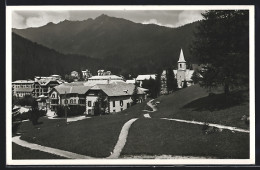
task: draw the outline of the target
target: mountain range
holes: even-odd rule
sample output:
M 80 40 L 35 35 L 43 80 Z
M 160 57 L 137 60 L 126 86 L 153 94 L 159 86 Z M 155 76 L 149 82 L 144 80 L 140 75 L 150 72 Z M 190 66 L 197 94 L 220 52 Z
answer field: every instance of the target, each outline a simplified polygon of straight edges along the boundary
M 171 28 L 150 24 L 135 23 L 126 19 L 111 17 L 104 14 L 94 19 L 89 19 L 82 21 L 73 21 L 65 20 L 57 24 L 49 23 L 44 26 L 35 28 L 17 29 L 13 28 L 13 34 L 15 38 L 13 42 L 13 48 L 23 48 L 22 41 L 26 41 L 28 45 L 30 44 L 35 47 L 26 47 L 30 49 L 35 48 L 48 51 L 55 51 L 54 57 L 40 55 L 44 58 L 40 60 L 46 60 L 53 63 L 57 61 L 56 65 L 64 66 L 63 61 L 59 61 L 61 58 L 68 61 L 72 55 L 71 66 L 62 70 L 56 71 L 59 68 L 50 68 L 48 73 L 52 73 L 56 72 L 63 75 L 67 71 L 71 71 L 77 64 L 80 67 L 86 67 L 93 72 L 97 69 L 109 69 L 112 73 L 125 75 L 132 74 L 132 75 L 141 74 L 155 73 L 159 70 L 172 66 L 177 66 L 177 61 L 182 47 L 185 57 L 188 63 L 193 63 L 197 60 L 190 55 L 189 47 L 193 39 L 193 34 L 200 22 L 191 23 L 177 28 Z M 30 58 L 26 56 L 33 52 L 29 50 L 23 59 L 26 60 L 28 65 L 34 65 L 34 60 L 39 60 L 35 57 L 41 57 L 34 55 L 35 59 Z M 42 67 L 49 67 L 49 65 L 42 65 Z M 34 42 L 29 44 L 28 40 Z M 14 42 L 18 38 L 19 42 Z M 55 61 L 51 58 L 55 57 Z M 13 61 L 15 59 L 13 54 Z

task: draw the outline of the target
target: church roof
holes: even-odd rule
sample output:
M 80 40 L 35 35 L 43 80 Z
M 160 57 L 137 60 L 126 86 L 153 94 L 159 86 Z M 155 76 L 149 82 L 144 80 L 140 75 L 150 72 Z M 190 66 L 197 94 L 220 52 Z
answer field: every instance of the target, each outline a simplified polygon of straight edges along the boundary
M 183 51 L 181 48 L 180 56 L 178 62 L 186 62 L 184 58 Z

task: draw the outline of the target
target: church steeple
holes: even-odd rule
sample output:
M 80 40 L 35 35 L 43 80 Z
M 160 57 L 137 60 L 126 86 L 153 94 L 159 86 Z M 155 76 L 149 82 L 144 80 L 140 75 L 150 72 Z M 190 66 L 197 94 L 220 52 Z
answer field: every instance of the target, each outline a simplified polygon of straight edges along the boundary
M 178 62 L 178 70 L 186 70 L 186 62 L 184 58 L 183 50 L 181 48 L 181 50 Z

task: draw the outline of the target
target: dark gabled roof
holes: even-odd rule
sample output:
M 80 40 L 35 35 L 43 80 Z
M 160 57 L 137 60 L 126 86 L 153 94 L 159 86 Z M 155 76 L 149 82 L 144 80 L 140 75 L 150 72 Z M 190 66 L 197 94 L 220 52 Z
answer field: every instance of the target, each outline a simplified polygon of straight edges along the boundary
M 109 96 L 121 96 L 132 95 L 134 90 L 135 86 L 134 84 L 129 84 L 121 82 L 113 82 L 115 83 L 107 84 L 99 84 L 94 86 L 89 90 L 101 90 Z M 138 94 L 145 94 L 144 90 L 138 87 Z
M 62 84 L 62 85 L 57 86 L 52 89 L 54 89 L 60 94 L 84 94 L 92 87 L 88 86 L 69 86 L 67 83 L 66 85 Z

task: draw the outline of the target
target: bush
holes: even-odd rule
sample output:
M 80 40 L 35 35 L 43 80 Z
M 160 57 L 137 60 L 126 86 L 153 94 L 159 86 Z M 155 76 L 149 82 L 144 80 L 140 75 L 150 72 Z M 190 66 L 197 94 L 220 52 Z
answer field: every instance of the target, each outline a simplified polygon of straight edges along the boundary
M 76 105 L 78 106 L 68 106 L 67 109 L 67 114 L 68 118 L 70 116 L 75 116 L 84 114 L 85 110 L 86 110 L 85 106 L 80 106 Z M 65 106 L 58 106 L 56 109 L 56 113 L 58 117 L 64 117 L 65 115 Z
M 46 115 L 46 111 L 42 110 L 36 110 L 34 111 L 30 110 L 27 112 L 25 112 L 19 115 L 19 117 L 21 120 L 25 120 L 30 119 L 28 120 L 34 119 L 31 117 L 35 116 L 33 117 L 38 117 L 39 118 Z
M 20 114 L 14 117 L 12 117 L 12 133 L 13 135 L 16 134 L 21 123 Z

